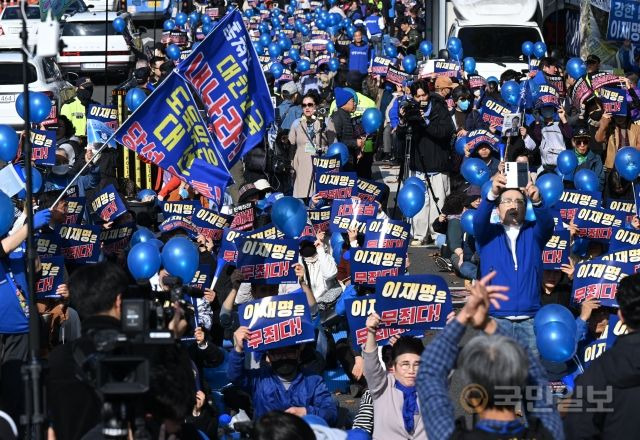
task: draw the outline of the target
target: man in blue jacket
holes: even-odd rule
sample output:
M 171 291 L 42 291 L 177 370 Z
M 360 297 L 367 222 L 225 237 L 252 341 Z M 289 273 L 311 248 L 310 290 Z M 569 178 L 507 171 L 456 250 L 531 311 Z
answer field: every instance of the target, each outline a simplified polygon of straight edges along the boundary
M 501 303 L 501 308 L 497 310 L 492 307 L 490 312 L 505 333 L 526 342 L 533 352 L 537 354 L 537 350 L 533 326 L 533 317 L 540 307 L 540 297 L 543 268 L 541 255 L 544 247 L 552 235 L 554 228 L 554 222 L 550 211 L 542 199 L 538 188 L 530 182 L 524 190 L 518 189 L 506 188 L 506 176 L 499 173 L 494 177 L 492 188 L 478 208 L 473 221 L 476 243 L 479 249 L 481 277 L 495 270 L 498 274 L 493 281 L 495 285 L 509 286 L 509 300 Z M 526 203 L 527 196 L 531 200 L 536 217 L 535 222 L 525 221 Z M 490 219 L 495 206 L 498 211 L 501 224 L 491 224 Z
M 249 337 L 249 329 L 245 326 L 241 326 L 234 332 L 234 349 L 230 354 L 228 370 L 228 378 L 236 385 L 248 389 L 252 396 L 255 420 L 270 411 L 275 410 L 284 411 L 302 417 L 308 414 L 319 416 L 326 420 L 328 424 L 334 424 L 337 417 L 337 406 L 321 376 L 300 370 L 300 357 L 303 346 L 299 345 L 270 350 L 266 352 L 267 363 L 256 370 L 245 370 L 244 365 L 244 352 L 243 341 Z

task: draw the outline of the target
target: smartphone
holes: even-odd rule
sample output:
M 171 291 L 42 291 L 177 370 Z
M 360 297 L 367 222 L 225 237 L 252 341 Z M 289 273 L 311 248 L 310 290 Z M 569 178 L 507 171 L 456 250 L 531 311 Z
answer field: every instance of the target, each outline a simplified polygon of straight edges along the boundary
M 514 188 L 512 189 L 522 188 L 526 187 L 529 182 L 528 164 L 524 163 L 516 162 L 505 162 L 505 174 L 507 179 L 506 188 Z

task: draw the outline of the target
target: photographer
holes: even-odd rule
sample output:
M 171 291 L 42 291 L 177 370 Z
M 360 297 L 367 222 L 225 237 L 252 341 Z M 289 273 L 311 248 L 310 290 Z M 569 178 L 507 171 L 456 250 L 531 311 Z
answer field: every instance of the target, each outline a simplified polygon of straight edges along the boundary
M 318 98 L 316 93 L 311 92 L 304 96 L 302 103 L 303 112 L 302 116 L 293 123 L 288 135 L 289 142 L 295 147 L 295 152 L 293 157 L 292 166 L 295 172 L 293 192 L 293 197 L 300 198 L 308 198 L 315 193 L 315 186 L 313 182 L 313 169 L 312 156 L 320 155 L 318 151 L 326 149 L 327 143 L 324 120 L 316 117 L 316 110 L 318 103 Z
M 413 247 L 435 238 L 435 231 L 431 230 L 431 225 L 438 216 L 438 207 L 442 207 L 444 201 L 450 190 L 449 176 L 451 141 L 455 128 L 445 100 L 441 95 L 429 92 L 428 84 L 423 79 L 413 83 L 410 88 L 412 99 L 408 100 L 399 110 L 401 121 L 398 131 L 399 142 L 405 143 L 407 137 L 411 136 L 409 168 L 412 174 L 426 182 L 427 186 L 426 202 L 421 211 L 413 218 L 412 225 Z M 434 201 L 433 193 L 437 201 Z

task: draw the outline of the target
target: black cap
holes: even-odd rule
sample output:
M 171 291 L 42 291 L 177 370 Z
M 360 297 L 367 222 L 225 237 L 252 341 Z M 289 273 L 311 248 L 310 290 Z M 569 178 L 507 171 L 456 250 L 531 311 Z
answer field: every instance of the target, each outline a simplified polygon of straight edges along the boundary
M 596 55 L 591 54 L 590 56 L 589 54 L 586 60 L 586 64 L 599 64 L 601 63 L 601 59 Z
M 572 138 L 591 138 L 591 136 L 587 127 L 583 126 L 580 126 L 574 129 Z

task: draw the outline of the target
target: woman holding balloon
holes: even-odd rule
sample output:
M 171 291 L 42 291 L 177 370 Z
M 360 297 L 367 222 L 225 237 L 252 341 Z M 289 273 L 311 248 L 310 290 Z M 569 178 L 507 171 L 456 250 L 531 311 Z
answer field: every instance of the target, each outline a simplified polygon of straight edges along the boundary
M 313 171 L 312 156 L 319 155 L 319 151 L 324 151 L 327 146 L 327 139 L 324 129 L 324 125 L 315 115 L 318 102 L 318 96 L 314 93 L 307 93 L 302 100 L 302 116 L 298 119 L 294 121 L 289 132 L 288 136 L 290 144 L 295 148 L 292 164 L 293 169 L 295 172 L 293 188 L 293 197 L 298 198 L 307 198 L 315 193 L 313 178 Z

